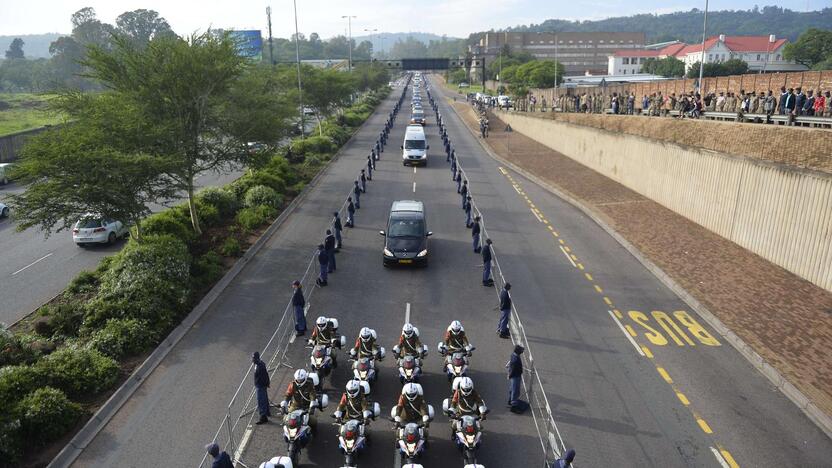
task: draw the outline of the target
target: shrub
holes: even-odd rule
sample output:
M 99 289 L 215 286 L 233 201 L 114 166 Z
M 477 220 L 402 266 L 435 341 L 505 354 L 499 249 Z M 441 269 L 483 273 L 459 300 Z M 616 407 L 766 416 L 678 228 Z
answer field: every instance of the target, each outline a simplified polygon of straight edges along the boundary
M 31 337 L 23 335 L 16 334 L 0 326 L 0 366 L 16 365 L 21 364 L 29 364 L 35 361 L 39 356 L 40 352 L 32 345 L 35 340 Z
M 352 127 L 357 127 L 361 125 L 366 118 L 367 117 L 351 111 L 346 111 L 341 117 L 341 119 L 345 125 Z
M 17 466 L 23 453 L 22 441 L 20 431 L 20 420 L 8 412 L 0 412 L 0 459 L 5 464 L 0 466 Z
M 199 199 L 206 203 L 216 207 L 221 217 L 229 217 L 234 215 L 238 207 L 237 199 L 232 191 L 225 188 L 215 187 L 210 187 L 203 190 L 199 194 Z
M 43 386 L 46 382 L 47 375 L 40 366 L 15 365 L 0 368 L 0 414 L 9 413 L 12 411 L 16 403 L 24 396 Z
M 340 146 L 348 141 L 351 135 L 349 130 L 339 125 L 334 122 L 327 121 L 322 124 L 322 130 L 323 134 L 331 139 L 335 144 Z
M 196 288 L 200 289 L 209 286 L 219 279 L 223 275 L 224 269 L 221 256 L 214 251 L 210 251 L 195 260 L 191 266 L 191 277 Z
M 43 372 L 49 385 L 61 389 L 70 396 L 76 398 L 96 394 L 111 387 L 119 377 L 119 367 L 116 361 L 95 350 L 72 345 L 67 345 L 40 360 L 35 366 Z
M 40 446 L 57 439 L 61 437 L 75 425 L 82 413 L 81 406 L 70 401 L 62 391 L 49 387 L 45 387 L 36 390 L 24 398 L 18 405 L 18 412 L 21 422 L 20 431 L 28 444 Z
M 195 237 L 189 218 L 182 216 L 181 211 L 174 208 L 172 208 L 161 212 L 156 213 L 141 221 L 142 232 L 143 236 L 158 236 L 169 235 L 177 239 L 180 239 L 189 244 Z
M 286 182 L 280 176 L 264 170 L 259 170 L 251 174 L 247 174 L 241 177 L 231 184 L 231 188 L 238 200 L 243 200 L 246 194 L 250 188 L 260 185 L 269 187 L 278 193 L 284 193 L 286 186 Z
M 36 331 L 43 336 L 59 336 L 72 337 L 77 336 L 84 317 L 84 309 L 82 305 L 74 300 L 70 302 L 44 306 L 39 310 L 39 314 L 48 319 L 48 328 L 52 330 L 47 334 L 37 330 Z
M 183 310 L 189 299 L 190 269 L 191 258 L 186 245 L 181 241 L 170 236 L 146 237 L 143 243 L 131 242 L 116 256 L 109 270 L 102 275 L 100 288 L 96 297 L 87 303 L 84 328 L 93 329 L 103 325 L 109 318 L 134 318 L 145 321 L 157 331 L 164 331 L 170 328 L 177 313 Z
M 275 208 L 264 205 L 260 205 L 255 207 L 242 209 L 237 215 L 236 219 L 238 224 L 248 231 L 251 231 L 268 222 L 271 217 L 273 217 L 276 212 Z
M 234 257 L 239 256 L 242 250 L 241 246 L 237 239 L 233 237 L 228 237 L 224 242 L 220 248 L 220 253 L 225 256 L 230 257 Z M 247 210 L 242 210 L 241 212 Z
M 150 329 L 144 321 L 132 319 L 108 319 L 103 328 L 92 333 L 87 343 L 88 347 L 114 359 L 119 360 L 124 357 L 138 354 L 147 349 L 156 342 L 156 333 Z
M 217 226 L 221 221 L 221 217 L 218 208 L 210 204 L 199 199 L 196 199 L 196 205 L 200 223 L 204 226 Z
M 273 207 L 277 207 L 282 202 L 281 198 L 275 190 L 269 187 L 260 185 L 249 188 L 245 195 L 244 205 L 248 208 L 253 208 L 262 205 Z
M 96 274 L 92 272 L 84 270 L 82 271 L 71 281 L 66 289 L 67 292 L 73 295 L 82 294 L 93 292 L 98 288 L 98 278 Z

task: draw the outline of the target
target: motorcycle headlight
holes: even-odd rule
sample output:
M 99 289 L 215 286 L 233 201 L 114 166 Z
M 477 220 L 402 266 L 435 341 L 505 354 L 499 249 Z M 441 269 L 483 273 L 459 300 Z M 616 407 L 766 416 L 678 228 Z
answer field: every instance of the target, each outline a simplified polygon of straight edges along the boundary
M 475 439 L 475 435 L 471 434 L 466 434 L 465 437 L 466 441 L 468 444 L 472 444 L 473 443 Z
M 385 256 L 392 257 L 395 255 L 389 250 L 390 249 L 384 248 L 383 252 Z
M 367 376 L 367 371 L 359 371 L 359 375 L 361 380 L 365 380 Z
M 460 374 L 461 372 L 462 367 L 460 366 L 453 366 L 454 371 L 456 374 Z
M 345 443 L 347 449 L 352 449 L 355 443 L 355 440 L 353 439 L 347 439 L 346 438 Z
M 323 359 L 324 358 L 315 358 L 315 365 L 319 367 L 322 365 Z
M 297 434 L 298 430 L 297 428 L 289 428 L 289 437 L 291 438 L 295 438 Z
M 408 453 L 412 454 L 414 453 L 416 448 L 416 444 L 414 443 L 407 443 L 406 445 Z
M 417 257 L 423 257 L 427 255 L 429 250 L 425 249 L 418 253 Z

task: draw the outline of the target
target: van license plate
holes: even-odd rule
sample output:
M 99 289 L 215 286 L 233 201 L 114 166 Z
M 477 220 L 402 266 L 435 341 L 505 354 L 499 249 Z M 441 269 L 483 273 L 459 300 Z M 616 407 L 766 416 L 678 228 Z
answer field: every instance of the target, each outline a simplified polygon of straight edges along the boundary
M 414 261 L 411 259 L 402 259 L 398 261 L 398 263 L 403 264 L 410 264 Z

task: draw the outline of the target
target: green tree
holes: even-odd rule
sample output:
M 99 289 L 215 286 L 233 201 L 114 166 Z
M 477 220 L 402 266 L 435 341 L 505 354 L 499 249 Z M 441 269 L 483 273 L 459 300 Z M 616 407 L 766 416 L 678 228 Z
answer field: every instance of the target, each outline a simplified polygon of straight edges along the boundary
M 554 86 L 556 75 L 559 83 L 564 71 L 563 65 L 554 61 L 544 60 L 539 61 L 530 61 L 518 66 L 514 75 L 514 81 L 521 83 L 530 88 L 545 88 Z
M 662 59 L 658 59 L 651 57 L 646 59 L 642 67 L 642 73 L 646 73 L 658 75 L 665 77 L 680 77 L 685 75 L 685 67 L 684 62 L 674 57 L 666 57 Z
M 428 55 L 428 50 L 425 44 L 411 36 L 407 36 L 406 40 L 397 40 L 394 44 L 391 50 L 390 56 L 397 59 L 406 58 L 426 58 Z
M 193 230 L 199 235 L 202 231 L 196 207 L 194 179 L 201 172 L 226 168 L 246 161 L 246 143 L 255 137 L 268 142 L 284 138 L 282 116 L 284 112 L 275 101 L 262 94 L 273 92 L 269 86 L 255 87 L 247 91 L 261 96 L 238 100 L 243 91 L 234 87 L 253 66 L 247 59 L 238 55 L 235 41 L 227 34 L 219 35 L 209 31 L 186 38 L 164 36 L 155 38 L 143 49 L 138 49 L 126 38 L 115 36 L 112 52 L 100 46 L 90 46 L 84 65 L 90 70 L 88 75 L 98 80 L 126 107 L 136 109 L 134 127 L 141 129 L 143 138 L 126 140 L 119 149 L 128 154 L 148 154 L 166 161 L 165 175 L 172 187 L 187 194 Z M 107 138 L 118 138 L 114 133 L 101 135 Z M 240 111 L 243 105 L 248 112 Z
M 141 241 L 139 221 L 150 212 L 147 204 L 174 196 L 175 190 L 161 177 L 169 161 L 146 154 L 121 152 L 118 146 L 136 146 L 131 140 L 143 137 L 135 126 L 138 109 L 128 106 L 114 93 L 84 94 L 77 92 L 65 92 L 53 101 L 53 107 L 73 119 L 72 123 L 50 129 L 34 137 L 28 142 L 16 167 L 17 176 L 30 182 L 22 194 L 12 196 L 11 201 L 18 221 L 17 230 L 23 230 L 37 225 L 46 235 L 71 228 L 74 222 L 88 213 L 94 213 L 108 219 L 114 219 L 137 226 L 134 236 Z
M 732 75 L 744 74 L 748 72 L 748 64 L 740 59 L 731 59 L 721 63 L 705 63 L 703 70 L 703 77 L 729 76 Z M 699 77 L 700 62 L 695 62 L 687 72 L 687 78 L 696 79 Z
M 159 16 L 158 12 L 152 10 L 140 9 L 126 12 L 117 17 L 116 22 L 118 32 L 127 36 L 139 47 L 143 47 L 155 37 L 160 35 L 173 34 L 172 29 L 165 19 Z
M 111 25 L 102 22 L 98 20 L 94 9 L 90 7 L 86 7 L 74 13 L 71 18 L 71 22 L 73 26 L 72 36 L 76 41 L 85 46 L 94 45 L 105 48 L 109 48 L 110 43 L 110 39 L 115 30 Z
M 321 123 L 323 119 L 332 115 L 337 108 L 348 104 L 354 88 L 353 78 L 349 74 L 333 69 L 321 69 L 308 66 L 304 66 L 302 71 L 304 95 L 304 103 L 314 110 L 321 136 L 323 136 Z
M 11 43 L 9 49 L 5 53 L 6 59 L 25 59 L 23 48 L 24 42 L 21 38 L 15 38 Z
M 801 35 L 797 41 L 786 45 L 783 52 L 784 58 L 812 68 L 817 64 L 832 59 L 832 30 L 824 30 L 811 28 Z

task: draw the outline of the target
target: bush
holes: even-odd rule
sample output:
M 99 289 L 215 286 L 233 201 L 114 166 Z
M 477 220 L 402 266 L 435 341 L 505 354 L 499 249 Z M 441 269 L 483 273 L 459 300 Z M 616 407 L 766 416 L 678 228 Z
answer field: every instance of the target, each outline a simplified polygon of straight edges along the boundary
M 180 239 L 189 244 L 196 237 L 191 226 L 189 218 L 182 216 L 181 210 L 174 208 L 173 208 L 154 214 L 141 221 L 142 236 L 158 236 L 169 235 L 177 239 Z
M 16 403 L 24 396 L 43 386 L 46 382 L 48 376 L 40 366 L 14 365 L 0 368 L 0 414 L 8 414 L 12 412 Z
M 4 464 L 0 466 L 17 466 L 23 453 L 22 442 L 20 434 L 20 420 L 10 413 L 4 412 L 0 412 L 0 458 Z
M 244 205 L 248 208 L 253 208 L 262 205 L 276 208 L 282 201 L 282 200 L 278 193 L 273 189 L 269 187 L 260 185 L 249 188 L 245 195 Z
M 246 194 L 250 188 L 260 185 L 269 187 L 278 193 L 284 193 L 286 186 L 286 182 L 280 176 L 264 170 L 259 170 L 252 174 L 247 174 L 241 177 L 231 184 L 231 188 L 238 200 L 243 200 Z
M 98 278 L 96 274 L 92 272 L 84 270 L 82 271 L 71 281 L 66 289 L 67 292 L 73 295 L 84 294 L 94 292 L 98 286 Z
M 95 350 L 72 345 L 67 345 L 40 360 L 35 366 L 43 372 L 49 385 L 62 390 L 70 396 L 75 398 L 93 395 L 109 388 L 117 381 L 119 374 L 119 367 L 116 361 Z
M 210 187 L 203 190 L 199 193 L 199 199 L 204 202 L 215 207 L 222 217 L 231 217 L 236 213 L 238 206 L 237 199 L 232 191 L 225 188 L 215 187 Z
M 88 347 L 119 361 L 122 357 L 137 355 L 156 343 L 157 337 L 155 332 L 150 329 L 144 321 L 132 319 L 108 319 L 103 328 L 92 333 L 87 343 Z
M 210 204 L 199 199 L 195 199 L 196 207 L 200 222 L 202 226 L 215 226 L 221 223 L 221 217 L 218 208 Z
M 333 142 L 329 137 L 317 135 L 315 136 L 311 136 L 302 140 L 297 140 L 292 143 L 292 147 L 293 151 L 303 154 L 312 153 L 325 153 L 333 151 L 335 148 Z
M 166 331 L 171 327 L 177 314 L 184 309 L 190 294 L 190 270 L 191 258 L 186 245 L 181 241 L 170 236 L 147 236 L 142 243 L 131 242 L 115 257 L 109 270 L 102 275 L 100 288 L 96 297 L 87 303 L 84 327 L 90 330 L 102 326 L 109 318 L 134 318 L 145 321 L 156 331 Z
M 219 279 L 223 275 L 224 269 L 221 256 L 214 251 L 210 251 L 195 260 L 191 266 L 191 275 L 195 288 L 200 289 L 209 286 Z
M 239 256 L 242 250 L 241 246 L 237 239 L 233 237 L 228 237 L 224 242 L 220 248 L 220 253 L 225 256 L 230 257 L 234 257 Z M 247 210 L 242 210 L 241 212 Z
M 18 405 L 18 412 L 21 423 L 21 434 L 30 445 L 42 446 L 61 437 L 76 424 L 82 413 L 81 406 L 70 401 L 62 391 L 49 387 L 45 387 L 36 390 L 24 398 Z
M 333 122 L 327 121 L 322 124 L 322 130 L 323 134 L 331 139 L 335 144 L 340 146 L 348 141 L 351 135 L 348 129 Z
M 264 205 L 260 205 L 255 207 L 242 209 L 237 215 L 236 219 L 238 224 L 248 231 L 251 231 L 259 227 L 268 222 L 271 217 L 273 217 L 276 212 L 274 208 Z
M 351 111 L 346 111 L 341 117 L 341 119 L 345 125 L 352 127 L 356 127 L 360 126 L 367 117 Z
M 44 306 L 39 310 L 39 314 L 48 319 L 48 327 L 50 330 L 49 334 L 39 331 L 37 332 L 43 336 L 58 336 L 73 337 L 78 335 L 84 316 L 84 306 L 74 300 L 70 302 Z
M 29 364 L 35 361 L 38 357 L 40 353 L 33 348 L 31 339 L 18 335 L 0 326 L 0 366 L 16 365 L 21 364 Z

